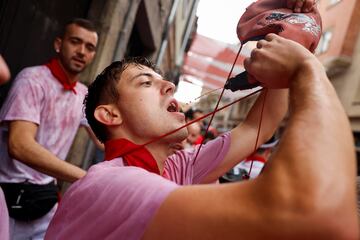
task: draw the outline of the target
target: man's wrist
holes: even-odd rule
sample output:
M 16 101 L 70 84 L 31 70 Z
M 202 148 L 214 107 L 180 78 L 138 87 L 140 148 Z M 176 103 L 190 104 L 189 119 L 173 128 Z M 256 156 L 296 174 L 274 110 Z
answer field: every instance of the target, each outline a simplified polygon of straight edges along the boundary
M 325 72 L 323 68 L 323 65 L 317 60 L 315 56 L 310 58 L 309 58 L 300 63 L 299 66 L 296 71 L 291 82 L 290 83 L 290 87 L 293 87 L 298 84 L 305 81 L 307 82 L 321 78 L 321 75 Z

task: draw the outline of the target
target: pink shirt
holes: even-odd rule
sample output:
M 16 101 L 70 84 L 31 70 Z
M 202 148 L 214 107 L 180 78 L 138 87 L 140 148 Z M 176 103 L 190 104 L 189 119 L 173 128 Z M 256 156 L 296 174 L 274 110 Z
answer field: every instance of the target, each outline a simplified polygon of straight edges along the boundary
M 65 91 L 63 87 L 46 66 L 36 66 L 23 69 L 17 76 L 6 100 L 0 112 L 0 121 L 2 121 L 0 132 L 0 182 L 21 182 L 27 179 L 32 183 L 45 184 L 53 181 L 53 178 L 37 171 L 16 160 L 9 157 L 7 149 L 8 127 L 7 121 L 20 120 L 28 121 L 38 125 L 36 140 L 41 145 L 62 160 L 66 158 L 80 123 L 86 123 L 82 109 L 84 96 L 87 92 L 87 87 L 81 83 L 77 83 L 76 87 L 77 95 L 70 91 Z
M 170 181 L 160 176 L 137 167 L 125 167 L 121 157 L 113 160 L 100 163 L 90 168 L 86 176 L 73 184 L 65 194 L 54 217 L 49 226 L 45 239 L 70 239 L 83 240 L 99 239 L 116 240 L 120 239 L 135 240 L 141 239 L 147 226 L 160 206 L 170 193 L 182 185 L 198 183 L 221 162 L 228 151 L 230 144 L 230 134 L 228 133 L 203 146 L 195 165 L 192 161 L 196 152 L 179 151 L 168 158 L 165 167 L 165 171 Z

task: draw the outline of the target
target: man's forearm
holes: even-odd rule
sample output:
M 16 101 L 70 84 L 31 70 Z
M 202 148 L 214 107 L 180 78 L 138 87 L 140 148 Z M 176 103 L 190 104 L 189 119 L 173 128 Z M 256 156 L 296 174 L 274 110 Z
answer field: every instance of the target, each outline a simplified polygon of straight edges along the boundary
M 327 179 L 322 179 L 323 175 L 318 173 L 319 168 L 323 172 L 330 174 L 337 172 L 337 178 L 341 178 L 350 185 L 353 185 L 352 177 L 355 177 L 355 150 L 350 125 L 345 112 L 337 96 L 335 91 L 320 64 L 309 63 L 305 68 L 302 68 L 296 80 L 292 83 L 290 104 L 293 111 L 290 115 L 289 127 L 291 130 L 292 137 L 288 139 L 292 145 L 292 150 L 299 152 L 292 157 L 297 162 L 297 158 L 306 159 L 305 164 L 309 164 L 315 175 L 319 178 L 317 183 L 322 183 L 322 180 L 326 183 L 332 182 Z M 334 188 L 339 181 L 334 179 Z
M 314 224 L 322 224 L 314 219 L 332 218 L 334 214 L 338 217 L 337 227 L 345 227 L 347 223 L 350 229 L 357 229 L 353 225 L 357 221 L 349 217 L 356 210 L 355 195 L 355 159 L 353 142 L 349 122 L 333 88 L 327 78 L 320 63 L 312 62 L 301 69 L 292 83 L 290 90 L 290 113 L 288 126 L 281 140 L 279 150 L 274 155 L 263 175 L 270 187 L 271 194 L 281 196 L 280 199 L 287 199 L 283 203 L 284 209 L 289 202 L 295 211 L 304 212 L 309 211 L 313 214 Z
M 322 170 L 330 165 L 325 163 L 330 163 L 340 166 L 350 165 L 353 170 L 354 158 L 354 145 L 349 122 L 345 112 L 337 96 L 335 91 L 327 77 L 319 62 L 310 62 L 298 72 L 296 79 L 292 83 L 291 90 L 289 126 L 287 132 L 297 136 L 288 139 L 295 146 L 304 146 L 309 151 L 301 151 L 302 158 L 308 159 L 313 158 L 318 159 L 315 164 L 321 162 L 326 165 L 321 165 Z M 293 158 L 297 158 L 297 153 Z M 352 171 L 344 175 L 351 174 Z M 329 137 L 327 136 L 337 136 L 335 137 Z
M 288 102 L 288 89 L 267 89 L 265 102 L 263 118 L 261 120 L 261 114 L 265 93 L 265 91 L 261 94 L 248 114 L 245 121 L 231 131 L 231 143 L 230 148 L 224 159 L 218 167 L 205 179 L 204 182 L 210 182 L 216 179 L 249 155 L 253 152 L 259 127 L 260 119 L 262 122 L 259 138 L 258 145 L 260 145 L 271 137 L 277 129 L 287 110 Z
M 18 142 L 15 146 L 10 146 L 9 149 L 10 154 L 16 159 L 33 168 L 41 172 L 61 180 L 69 182 L 73 182 L 84 176 L 86 173 L 84 170 L 76 166 L 66 162 L 58 158 L 35 141 L 23 144 Z
M 279 126 L 280 123 L 283 119 L 287 111 L 288 107 L 288 89 L 264 89 L 262 93 L 259 97 L 250 111 L 244 122 L 245 124 L 252 125 L 254 129 L 258 130 L 264 98 L 265 96 L 265 104 L 264 109 L 263 116 L 261 120 L 262 122 L 260 134 L 259 144 L 269 139 L 273 135 L 275 131 Z

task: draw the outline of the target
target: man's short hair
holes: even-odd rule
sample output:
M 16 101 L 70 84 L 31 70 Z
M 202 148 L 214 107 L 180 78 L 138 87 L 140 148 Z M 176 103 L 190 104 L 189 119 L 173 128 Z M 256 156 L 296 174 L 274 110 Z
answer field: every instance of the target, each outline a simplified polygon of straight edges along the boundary
M 161 71 L 152 62 L 147 59 L 143 57 L 132 57 L 130 58 L 126 58 L 121 61 L 116 61 L 111 64 L 102 71 L 96 78 L 88 88 L 88 93 L 84 100 L 85 114 L 89 124 L 92 129 L 94 133 L 100 141 L 104 143 L 108 140 L 108 135 L 106 126 L 100 122 L 95 119 L 94 113 L 96 108 L 100 105 L 106 104 L 117 103 L 120 98 L 117 86 L 123 72 L 129 65 L 141 66 L 145 66 L 150 68 L 161 75 Z
M 73 19 L 72 19 L 65 24 L 59 35 L 60 38 L 62 38 L 65 36 L 67 29 L 70 26 L 68 25 L 74 24 L 83 28 L 91 32 L 96 32 L 97 34 L 97 30 L 93 22 L 89 20 L 81 18 L 75 18 Z
M 200 109 L 195 109 L 191 108 L 185 112 L 185 116 L 186 120 L 192 120 L 196 117 L 195 116 L 194 117 L 195 113 L 199 113 L 202 114 L 205 112 Z

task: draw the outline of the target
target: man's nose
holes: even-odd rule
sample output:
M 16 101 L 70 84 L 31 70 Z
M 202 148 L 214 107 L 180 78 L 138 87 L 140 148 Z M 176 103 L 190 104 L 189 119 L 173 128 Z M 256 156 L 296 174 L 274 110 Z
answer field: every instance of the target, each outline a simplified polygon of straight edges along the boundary
M 162 94 L 174 94 L 175 90 L 175 86 L 172 82 L 165 80 L 163 80 Z
M 85 55 L 86 48 L 84 44 L 80 44 L 77 49 L 77 54 L 81 55 L 81 56 Z

